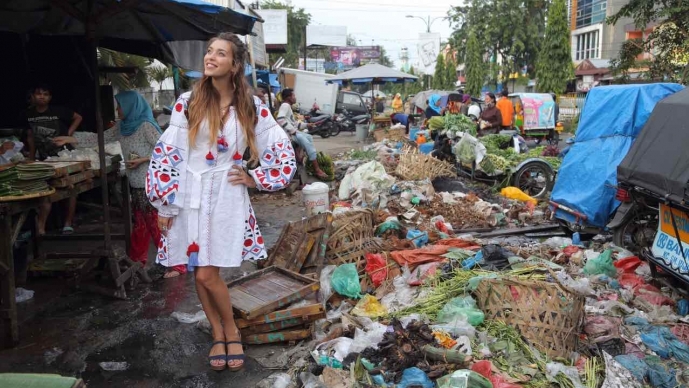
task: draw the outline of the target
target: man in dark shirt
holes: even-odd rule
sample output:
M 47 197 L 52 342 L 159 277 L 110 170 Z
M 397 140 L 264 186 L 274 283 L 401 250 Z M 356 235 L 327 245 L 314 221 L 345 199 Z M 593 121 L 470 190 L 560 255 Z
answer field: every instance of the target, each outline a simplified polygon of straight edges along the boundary
M 25 117 L 27 125 L 27 140 L 30 160 L 42 160 L 50 156 L 56 156 L 61 149 L 53 143 L 53 138 L 60 136 L 72 136 L 82 121 L 82 117 L 77 113 L 67 108 L 58 106 L 51 106 L 50 103 L 52 96 L 51 90 L 48 86 L 40 85 L 33 90 L 32 100 L 33 104 L 25 113 Z
M 77 113 L 67 108 L 49 105 L 52 98 L 51 89 L 45 85 L 40 85 L 34 88 L 31 100 L 32 106 L 24 113 L 27 124 L 27 139 L 30 160 L 42 160 L 50 156 L 56 156 L 61 148 L 52 142 L 54 138 L 60 136 L 72 136 L 82 121 L 82 117 Z M 77 196 L 68 198 L 69 204 L 62 231 L 63 235 L 73 233 L 72 221 L 76 210 Z M 51 210 L 52 204 L 45 199 L 40 208 L 38 214 L 38 231 L 39 235 L 45 234 L 46 223 Z

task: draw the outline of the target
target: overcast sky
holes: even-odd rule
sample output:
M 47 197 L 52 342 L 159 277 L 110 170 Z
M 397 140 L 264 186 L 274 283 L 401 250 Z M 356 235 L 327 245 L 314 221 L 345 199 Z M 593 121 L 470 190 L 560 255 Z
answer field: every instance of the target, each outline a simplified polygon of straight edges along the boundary
M 426 23 L 418 18 L 410 19 L 406 15 L 418 16 L 426 19 L 430 16 L 432 22 L 434 18 L 446 16 L 448 11 L 452 5 L 459 5 L 462 1 L 436 0 L 291 0 L 291 4 L 299 8 L 303 8 L 312 15 L 312 24 L 321 25 L 346 26 L 348 33 L 360 40 L 359 45 L 379 45 L 384 46 L 390 58 L 400 67 L 399 59 L 400 49 L 404 46 L 408 47 L 411 65 L 414 65 L 418 56 L 416 46 L 418 39 L 418 34 L 426 31 Z M 438 19 L 431 24 L 431 32 L 440 33 L 442 40 L 446 40 L 450 35 L 452 30 L 447 20 Z

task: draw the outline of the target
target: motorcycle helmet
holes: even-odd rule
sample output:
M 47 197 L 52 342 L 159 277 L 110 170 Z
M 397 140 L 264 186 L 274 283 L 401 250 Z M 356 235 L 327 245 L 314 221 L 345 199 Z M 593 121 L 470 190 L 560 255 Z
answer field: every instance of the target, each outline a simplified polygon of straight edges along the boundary
M 477 105 L 470 105 L 468 109 L 468 116 L 477 121 L 481 114 L 481 110 L 479 106 Z

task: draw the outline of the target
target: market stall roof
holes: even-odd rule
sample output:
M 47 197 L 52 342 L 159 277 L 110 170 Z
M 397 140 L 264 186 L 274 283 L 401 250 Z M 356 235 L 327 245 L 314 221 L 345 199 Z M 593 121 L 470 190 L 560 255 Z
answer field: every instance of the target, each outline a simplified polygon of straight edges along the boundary
M 411 103 L 417 107 L 425 110 L 427 106 L 426 102 L 430 96 L 436 94 L 442 97 L 449 95 L 453 91 L 431 90 L 427 90 L 418 93 L 415 95 Z
M 618 167 L 618 181 L 623 181 L 648 190 L 664 198 L 667 197 L 674 202 L 681 203 L 688 200 L 687 187 L 689 183 L 689 152 L 685 151 L 689 140 L 689 89 L 684 89 L 661 100 L 655 107 L 649 119 L 629 152 Z
M 368 64 L 340 74 L 333 77 L 326 82 L 331 83 L 336 83 L 341 84 L 344 82 L 349 82 L 363 84 L 367 83 L 380 84 L 388 82 L 397 83 L 418 81 L 418 77 L 378 64 Z
M 89 33 L 88 25 L 93 25 L 95 36 L 98 40 L 99 46 L 123 52 L 156 58 L 174 63 L 173 55 L 163 43 L 184 40 L 206 40 L 221 31 L 227 31 L 245 35 L 251 33 L 254 24 L 259 18 L 199 0 L 9 0 L 0 2 L 0 30 L 22 34 L 62 36 L 84 36 Z

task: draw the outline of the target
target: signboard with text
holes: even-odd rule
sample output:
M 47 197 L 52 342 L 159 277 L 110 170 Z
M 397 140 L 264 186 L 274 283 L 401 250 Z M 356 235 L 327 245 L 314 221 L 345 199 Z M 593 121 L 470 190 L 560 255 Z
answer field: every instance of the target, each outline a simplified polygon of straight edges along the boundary
M 659 227 L 651 250 L 656 260 L 659 260 L 678 275 L 689 281 L 689 216 L 684 212 L 661 204 L 659 212 Z M 680 238 L 681 243 L 676 239 L 678 234 Z M 675 224 L 676 226 L 679 233 L 675 232 Z
M 306 32 L 307 46 L 345 46 L 347 38 L 347 26 L 334 26 L 312 25 L 307 25 Z
M 256 10 L 264 21 L 263 26 L 264 38 L 265 44 L 272 45 L 286 45 L 288 42 L 288 33 L 287 10 L 274 10 L 263 9 L 259 10 Z
M 381 57 L 380 46 L 347 46 L 345 47 L 334 47 L 330 49 L 330 53 L 332 62 L 338 64 L 338 69 L 349 69 L 360 66 L 368 63 L 375 62 Z

